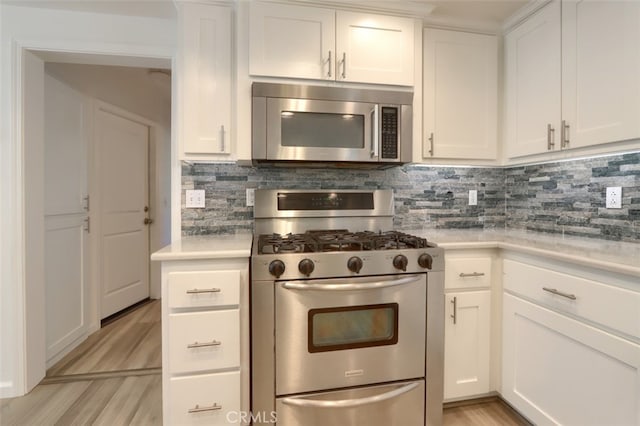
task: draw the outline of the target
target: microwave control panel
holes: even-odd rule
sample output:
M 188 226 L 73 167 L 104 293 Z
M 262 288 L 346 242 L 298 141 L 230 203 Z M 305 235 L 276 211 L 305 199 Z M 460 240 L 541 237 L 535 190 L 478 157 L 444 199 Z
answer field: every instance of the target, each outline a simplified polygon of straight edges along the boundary
M 398 134 L 399 112 L 397 107 L 385 107 L 387 106 L 381 108 L 382 115 L 381 126 L 381 159 L 399 159 L 398 146 Z

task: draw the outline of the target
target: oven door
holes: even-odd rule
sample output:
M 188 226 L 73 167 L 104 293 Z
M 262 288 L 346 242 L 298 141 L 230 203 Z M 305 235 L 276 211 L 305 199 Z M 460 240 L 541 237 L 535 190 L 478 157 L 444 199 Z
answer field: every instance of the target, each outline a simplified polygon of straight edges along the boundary
M 277 282 L 275 299 L 276 395 L 283 395 L 424 377 L 425 371 L 426 278 L 426 274 Z
M 354 102 L 267 98 L 267 128 L 266 133 L 267 147 L 267 160 L 324 161 L 378 161 L 379 131 L 378 104 Z

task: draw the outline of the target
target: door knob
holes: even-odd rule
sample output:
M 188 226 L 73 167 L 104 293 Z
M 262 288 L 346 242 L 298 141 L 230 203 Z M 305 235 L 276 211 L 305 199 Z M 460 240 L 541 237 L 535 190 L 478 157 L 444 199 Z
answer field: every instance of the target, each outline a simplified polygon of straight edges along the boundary
M 144 220 L 144 224 L 147 225 L 151 224 L 152 222 L 153 224 L 153 220 L 149 218 L 145 218 Z

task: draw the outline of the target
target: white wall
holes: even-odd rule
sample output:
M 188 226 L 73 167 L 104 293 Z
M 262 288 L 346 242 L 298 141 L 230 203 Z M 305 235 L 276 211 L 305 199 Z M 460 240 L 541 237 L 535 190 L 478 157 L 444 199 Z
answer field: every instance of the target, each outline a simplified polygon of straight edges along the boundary
M 26 393 L 42 374 L 44 359 L 30 359 L 27 347 L 44 342 L 44 325 L 41 320 L 32 321 L 25 318 L 25 308 L 33 297 L 42 297 L 43 285 L 38 282 L 27 282 L 25 271 L 29 268 L 29 255 L 26 244 L 24 223 L 26 186 L 24 173 L 25 155 L 23 143 L 24 130 L 22 118 L 23 64 L 23 49 L 36 50 L 45 61 L 51 52 L 65 52 L 65 62 L 80 57 L 80 61 L 98 64 L 130 65 L 156 67 L 166 67 L 175 57 L 176 27 L 174 20 L 53 10 L 5 5 L 0 2 L 0 141 L 0 198 L 2 205 L 0 212 L 0 335 L 0 397 L 18 396 Z M 53 57 L 60 58 L 59 53 L 54 53 Z

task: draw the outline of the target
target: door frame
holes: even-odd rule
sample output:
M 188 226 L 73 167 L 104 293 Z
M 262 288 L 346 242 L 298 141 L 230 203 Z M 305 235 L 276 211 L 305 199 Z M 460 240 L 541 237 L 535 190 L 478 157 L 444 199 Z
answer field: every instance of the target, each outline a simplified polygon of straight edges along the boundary
M 172 70 L 176 70 L 176 52 L 174 46 L 157 46 L 141 44 L 113 44 L 96 41 L 59 40 L 53 38 L 36 40 L 12 38 L 1 53 L 8 56 L 9 63 L 3 65 L 2 85 L 9 88 L 1 97 L 8 119 L 3 133 L 10 136 L 3 143 L 0 159 L 4 176 L 10 177 L 0 188 L 6 209 L 0 217 L 4 242 L 0 246 L 0 254 L 4 259 L 0 264 L 0 272 L 3 282 L 1 294 L 3 307 L 11 307 L 2 313 L 2 320 L 11 323 L 11 331 L 3 328 L 0 333 L 0 346 L 3 363 L 11 366 L 11 375 L 0 382 L 0 398 L 21 396 L 33 389 L 46 374 L 44 307 L 44 280 L 41 273 L 35 280 L 28 280 L 26 272 L 32 267 L 26 233 L 29 208 L 26 202 L 26 164 L 28 157 L 25 147 L 25 129 L 24 94 L 27 83 L 27 57 L 30 52 L 46 62 L 52 60 L 99 65 L 114 65 L 159 68 L 170 66 Z M 172 72 L 171 163 L 172 195 L 180 178 L 180 164 L 177 159 L 175 130 L 176 114 L 176 77 Z M 179 201 L 172 197 L 171 206 L 172 224 L 179 213 Z M 172 241 L 179 231 L 172 228 L 171 235 Z M 41 249 L 45 242 L 42 236 Z M 41 269 L 43 265 L 34 265 Z

